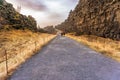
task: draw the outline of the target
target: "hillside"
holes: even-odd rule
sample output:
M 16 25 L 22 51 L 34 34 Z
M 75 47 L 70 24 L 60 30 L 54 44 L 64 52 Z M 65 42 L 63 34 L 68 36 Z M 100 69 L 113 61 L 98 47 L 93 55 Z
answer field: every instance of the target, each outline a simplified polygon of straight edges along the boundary
M 34 31 L 37 29 L 37 24 L 35 19 L 31 16 L 30 15 L 28 16 L 23 15 L 18 12 L 14 9 L 12 4 L 8 3 L 4 0 L 0 0 L 0 30 L 3 29 L 7 30 L 14 29 L 28 29 Z
M 12 4 L 8 3 L 4 0 L 0 0 L 0 80 L 6 80 L 8 76 L 9 75 L 11 75 L 16 68 L 22 63 L 24 62 L 29 58 L 35 54 L 46 44 L 52 39 L 56 36 L 55 35 L 51 35 L 46 33 L 42 33 L 42 32 L 46 32 L 41 28 L 37 29 L 37 24 L 35 19 L 30 15 L 28 16 L 21 14 L 14 9 Z M 8 62 L 8 75 L 6 73 L 6 62 Z M 6 59 L 7 57 L 7 61 Z
M 120 1 L 118 0 L 80 0 L 78 4 L 74 10 L 73 11 L 71 10 L 69 15 L 67 19 L 61 24 L 55 27 L 62 30 L 66 32 L 76 32 L 76 35 L 86 34 L 89 35 L 94 35 L 106 38 L 117 39 L 115 40 L 120 40 Z

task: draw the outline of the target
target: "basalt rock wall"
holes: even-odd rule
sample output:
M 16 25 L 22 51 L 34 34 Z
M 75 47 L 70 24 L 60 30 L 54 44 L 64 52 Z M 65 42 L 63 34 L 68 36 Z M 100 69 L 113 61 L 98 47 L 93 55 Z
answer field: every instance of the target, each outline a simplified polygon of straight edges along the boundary
M 62 23 L 55 28 L 57 28 L 65 31 L 66 32 L 76 32 L 76 35 L 86 34 L 89 35 L 94 35 L 103 37 L 108 38 L 120 40 L 120 0 L 80 0 L 78 4 L 74 10 L 72 11 L 70 11 L 70 13 L 68 17 L 65 21 L 65 22 Z

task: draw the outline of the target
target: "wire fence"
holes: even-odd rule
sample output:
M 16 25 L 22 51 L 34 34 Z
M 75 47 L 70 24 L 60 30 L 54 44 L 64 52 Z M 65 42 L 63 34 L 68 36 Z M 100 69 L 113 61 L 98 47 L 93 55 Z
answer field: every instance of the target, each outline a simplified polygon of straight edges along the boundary
M 4 57 L 3 61 L 0 62 L 0 64 L 3 63 L 5 63 L 5 71 L 4 71 L 6 75 L 6 77 L 9 77 L 9 70 L 10 72 L 9 65 L 9 60 L 12 58 L 16 57 L 17 54 L 13 54 L 15 55 L 11 54 L 14 55 L 10 57 L 9 55 L 10 55 L 7 49 L 4 49 Z M 41 45 L 45 45 L 48 41 L 52 39 L 54 37 L 45 36 L 47 37 L 43 37 L 41 43 L 43 44 L 39 45 L 39 43 L 38 45 L 39 41 L 35 41 L 32 43 L 31 44 L 29 43 L 30 45 L 28 46 L 33 45 L 34 45 L 34 47 L 33 49 L 32 47 L 33 51 L 32 53 L 36 53 L 38 49 L 38 47 L 43 46 Z M 19 51 L 19 53 L 22 53 L 22 48 L 20 48 Z M 20 46 L 24 45 L 23 44 L 30 42 L 28 41 L 24 43 L 19 45 Z M 41 48 L 39 48 L 39 49 L 40 49 Z M 0 77 L 1 77 L 1 76 L 0 75 Z

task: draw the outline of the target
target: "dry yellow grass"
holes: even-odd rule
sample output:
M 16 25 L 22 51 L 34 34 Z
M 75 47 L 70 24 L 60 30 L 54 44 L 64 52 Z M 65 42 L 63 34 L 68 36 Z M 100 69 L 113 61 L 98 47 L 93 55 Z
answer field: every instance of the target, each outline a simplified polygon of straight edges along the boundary
M 12 30 L 14 31 L 0 32 L 0 80 L 5 80 L 6 76 L 6 70 L 5 61 L 6 63 L 5 58 L 5 49 L 8 57 L 8 66 L 9 74 L 11 74 L 17 67 L 19 65 L 24 62 L 25 62 L 25 60 L 29 58 L 36 53 L 34 52 L 40 49 L 40 48 L 56 36 L 54 35 L 39 33 L 34 33 L 30 31 L 26 30 L 22 31 L 23 30 Z
M 99 37 L 90 35 L 75 36 L 74 35 L 73 33 L 72 35 L 71 34 L 67 35 L 67 36 L 77 41 L 82 43 L 87 46 L 101 53 L 114 59 L 120 62 L 120 41 L 117 41 L 106 38 Z

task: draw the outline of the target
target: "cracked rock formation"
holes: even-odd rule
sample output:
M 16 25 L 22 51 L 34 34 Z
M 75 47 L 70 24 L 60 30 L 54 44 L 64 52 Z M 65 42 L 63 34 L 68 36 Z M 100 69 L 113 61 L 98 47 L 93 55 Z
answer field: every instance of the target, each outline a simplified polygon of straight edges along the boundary
M 86 34 L 89 35 L 94 35 L 103 37 L 108 38 L 119 40 L 120 40 L 120 0 L 80 0 L 78 4 L 74 10 L 72 11 L 70 11 L 70 13 L 68 17 L 64 22 L 57 26 L 55 27 L 57 28 L 65 31 L 66 32 L 76 32 L 76 35 Z

